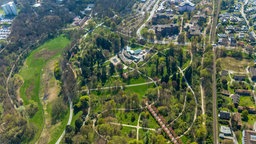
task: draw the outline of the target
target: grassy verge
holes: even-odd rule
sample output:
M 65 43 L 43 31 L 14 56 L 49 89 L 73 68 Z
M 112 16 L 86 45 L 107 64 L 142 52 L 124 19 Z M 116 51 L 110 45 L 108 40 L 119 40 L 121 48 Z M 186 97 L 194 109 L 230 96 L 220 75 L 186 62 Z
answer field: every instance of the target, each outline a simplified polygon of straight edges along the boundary
M 30 143 L 35 143 L 38 139 L 39 138 L 44 125 L 44 113 L 42 104 L 39 96 L 40 94 L 40 84 L 41 76 L 43 72 L 43 69 L 46 65 L 48 61 L 60 56 L 63 51 L 65 47 L 70 41 L 66 38 L 62 36 L 60 36 L 56 38 L 47 42 L 32 52 L 27 58 L 22 68 L 19 73 L 22 78 L 23 78 L 24 82 L 24 83 L 20 89 L 20 95 L 24 102 L 24 105 L 28 105 L 33 101 L 37 103 L 38 103 L 38 110 L 35 115 L 31 118 L 29 118 L 29 122 L 33 123 L 37 128 L 34 139 Z
M 253 107 L 254 106 L 254 102 L 250 99 L 253 99 L 249 96 L 241 96 L 240 99 L 240 105 L 243 106 L 250 106 L 248 107 L 252 106 Z
M 0 9 L 0 15 L 3 15 L 4 13 L 3 9 L 1 7 Z
M 49 144 L 55 144 L 58 139 L 59 138 L 66 127 L 67 122 L 68 122 L 70 111 L 69 111 L 61 122 L 60 122 L 53 127 L 51 129 L 50 134 L 51 138 Z
M 74 115 L 72 121 L 71 122 L 71 126 L 75 127 L 75 122 L 80 116 L 81 118 L 81 116 L 83 112 L 81 111 L 80 111 Z

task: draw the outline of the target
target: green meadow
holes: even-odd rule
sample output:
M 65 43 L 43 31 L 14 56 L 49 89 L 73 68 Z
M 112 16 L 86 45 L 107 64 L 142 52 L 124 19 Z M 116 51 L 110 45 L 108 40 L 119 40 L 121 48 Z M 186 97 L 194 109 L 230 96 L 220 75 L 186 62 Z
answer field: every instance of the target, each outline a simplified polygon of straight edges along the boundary
M 35 143 L 38 139 L 39 138 L 41 133 L 44 126 L 44 113 L 42 104 L 40 98 L 40 82 L 41 78 L 44 68 L 50 60 L 52 60 L 60 57 L 64 49 L 70 42 L 68 39 L 63 36 L 60 36 L 51 40 L 50 40 L 39 47 L 30 54 L 27 58 L 24 64 L 19 73 L 19 74 L 23 79 L 24 82 L 20 89 L 20 95 L 24 102 L 25 106 L 30 104 L 32 100 L 38 104 L 38 110 L 33 117 L 29 118 L 29 122 L 33 123 L 36 127 L 37 128 L 34 139 L 30 143 Z

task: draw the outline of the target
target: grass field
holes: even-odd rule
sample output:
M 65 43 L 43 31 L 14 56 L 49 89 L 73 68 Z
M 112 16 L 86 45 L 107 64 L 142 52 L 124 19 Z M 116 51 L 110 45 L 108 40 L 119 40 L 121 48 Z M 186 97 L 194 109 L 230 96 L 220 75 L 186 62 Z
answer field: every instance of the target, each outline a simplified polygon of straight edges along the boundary
M 146 93 L 146 92 L 149 88 L 153 88 L 154 86 L 154 84 L 148 84 L 146 85 L 142 85 L 138 86 L 130 87 L 125 88 L 125 91 L 138 94 L 139 98 L 139 100 L 142 100 L 144 97 Z
M 117 119 L 119 120 L 117 121 L 123 124 L 134 125 L 136 126 L 137 124 L 139 114 L 134 112 L 127 112 L 119 111 L 115 113 Z M 132 119 L 132 118 L 133 114 L 135 118 L 133 122 Z
M 240 60 L 234 59 L 236 58 L 228 57 L 224 57 L 226 58 L 221 58 L 217 60 L 220 61 L 221 65 L 222 68 L 226 70 L 231 70 L 237 72 L 246 72 L 245 70 L 248 65 L 252 65 L 253 63 L 253 61 L 245 60 L 247 59 Z
M 49 144 L 55 144 L 58 139 L 66 127 L 67 121 L 68 123 L 69 116 L 69 112 L 68 112 L 61 122 L 60 122 L 52 127 L 51 128 L 50 134 L 51 138 Z
M 80 116 L 81 118 L 81 116 L 83 112 L 81 111 L 80 111 L 74 115 L 72 121 L 71 122 L 71 126 L 75 127 L 75 122 Z
M 3 9 L 1 7 L 0 9 L 0 15 L 3 15 L 4 13 Z
M 40 85 L 41 75 L 43 72 L 43 70 L 49 60 L 60 57 L 60 56 L 63 51 L 63 49 L 70 41 L 66 38 L 62 36 L 60 36 L 56 38 L 47 42 L 32 52 L 27 58 L 24 64 L 24 65 L 18 74 L 23 78 L 24 82 L 24 83 L 20 89 L 21 98 L 23 99 L 24 103 L 24 105 L 29 105 L 31 100 L 36 102 L 37 104 L 38 102 L 39 109 L 33 117 L 29 119 L 30 122 L 34 124 L 37 128 L 34 139 L 30 143 L 35 143 L 39 137 L 43 128 L 44 124 L 44 114 L 43 107 L 41 103 L 39 95 L 40 95 Z
M 243 106 L 254 106 L 254 102 L 252 101 L 250 96 L 241 96 L 240 99 L 240 105 Z

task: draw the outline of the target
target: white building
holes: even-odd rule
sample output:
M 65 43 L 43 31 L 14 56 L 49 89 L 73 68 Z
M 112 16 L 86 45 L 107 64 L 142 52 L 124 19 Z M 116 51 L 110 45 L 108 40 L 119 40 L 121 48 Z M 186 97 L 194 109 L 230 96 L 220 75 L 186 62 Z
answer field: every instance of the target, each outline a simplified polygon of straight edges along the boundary
M 189 12 L 193 11 L 195 8 L 195 4 L 189 1 L 190 0 L 185 0 L 185 1 L 179 4 L 179 11 L 182 12 L 186 11 Z
M 17 15 L 17 10 L 16 6 L 14 2 L 10 2 L 1 6 L 3 9 L 5 13 L 5 15 Z

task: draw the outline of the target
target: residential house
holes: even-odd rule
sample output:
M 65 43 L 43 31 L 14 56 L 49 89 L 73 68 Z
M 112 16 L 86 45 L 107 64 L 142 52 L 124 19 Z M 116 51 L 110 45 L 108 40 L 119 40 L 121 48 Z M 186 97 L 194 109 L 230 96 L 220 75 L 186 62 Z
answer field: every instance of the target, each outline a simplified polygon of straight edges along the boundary
M 246 77 L 247 76 L 241 75 L 235 75 L 234 78 L 234 80 L 239 81 L 245 81 Z
M 228 75 L 228 71 L 226 70 L 222 70 L 221 75 L 222 76 L 227 76 Z
M 240 95 L 236 94 L 232 94 L 231 96 L 233 103 L 235 107 L 238 107 L 240 100 Z
M 255 81 L 256 81 L 256 68 L 254 67 L 250 67 L 249 70 L 251 77 L 252 80 Z
M 152 25 L 156 25 L 160 23 L 158 22 L 163 19 L 169 20 L 173 18 L 173 14 L 162 13 L 159 13 L 155 14 L 152 18 L 151 23 L 152 21 Z
M 233 37 L 231 37 L 229 38 L 230 42 L 230 46 L 236 46 L 237 42 L 235 38 Z
M 241 129 L 242 125 L 241 114 L 237 112 L 232 116 L 232 125 L 235 123 L 237 129 Z
M 237 94 L 245 96 L 250 96 L 251 95 L 251 91 L 250 90 L 240 89 L 236 89 L 235 92 Z
M 230 94 L 228 90 L 223 90 L 222 89 L 221 94 L 225 96 L 230 96 Z
M 225 38 L 229 37 L 225 34 L 224 34 L 220 33 L 222 34 L 218 34 L 216 35 L 220 38 Z
M 218 40 L 218 44 L 221 45 L 228 46 L 228 38 L 219 38 Z
M 159 36 L 165 37 L 168 36 L 178 35 L 179 33 L 179 26 L 175 24 L 172 24 L 168 25 L 159 25 L 153 26 L 155 30 L 156 35 Z
M 223 111 L 222 110 L 219 114 L 219 118 L 222 119 L 229 120 L 231 116 L 229 112 Z
M 232 136 L 232 133 L 230 128 L 226 126 L 221 126 L 220 128 L 220 132 L 219 137 L 222 138 L 228 137 Z
M 185 0 L 185 1 L 179 4 L 179 12 L 186 12 L 184 11 L 189 12 L 190 12 L 194 10 L 195 8 L 195 4 L 189 1 L 190 0 Z
M 256 144 L 256 131 L 246 130 L 243 131 L 242 142 L 244 144 Z
M 200 36 L 201 34 L 200 27 L 196 25 L 197 26 L 191 26 L 188 31 L 187 36 L 189 38 L 191 38 L 193 36 Z

